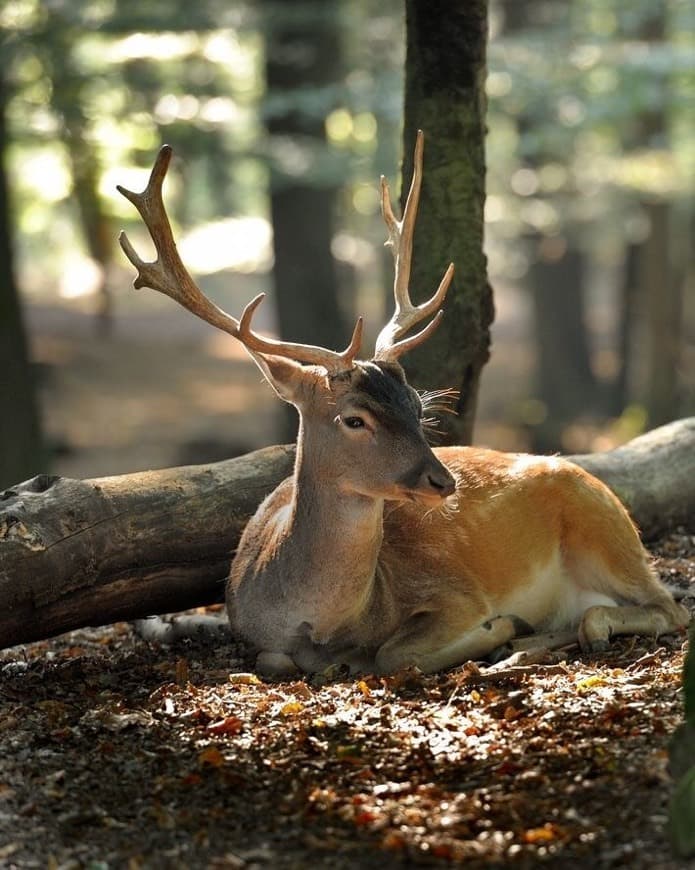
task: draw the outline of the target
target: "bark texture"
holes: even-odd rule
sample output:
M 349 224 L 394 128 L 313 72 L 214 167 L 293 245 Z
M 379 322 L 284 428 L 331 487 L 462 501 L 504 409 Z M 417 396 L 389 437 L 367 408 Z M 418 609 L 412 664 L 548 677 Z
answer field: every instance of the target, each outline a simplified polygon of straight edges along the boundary
M 294 447 L 277 445 L 225 462 L 81 481 L 42 475 L 0 494 L 0 648 L 44 638 L 75 628 L 185 609 L 221 600 L 231 557 L 245 524 L 263 498 L 293 470 Z M 619 494 L 647 538 L 681 524 L 695 529 L 695 417 L 659 428 L 608 454 L 569 457 L 607 483 Z
M 270 447 L 236 459 L 210 465 L 193 466 L 82 481 L 41 475 L 0 494 L 0 648 L 47 637 L 84 625 L 100 625 L 160 612 L 169 612 L 221 600 L 232 552 L 246 523 L 264 497 L 292 470 L 294 448 Z
M 421 302 L 434 292 L 449 262 L 455 262 L 456 272 L 445 307 L 446 314 L 436 336 L 404 359 L 410 380 L 416 387 L 460 389 L 457 415 L 441 421 L 447 443 L 471 443 L 480 374 L 488 358 L 493 307 L 483 251 L 483 213 L 485 193 L 485 68 L 487 25 L 487 0 L 472 0 L 457 4 L 439 0 L 406 0 L 407 55 L 406 60 L 403 197 L 410 183 L 416 129 L 425 131 L 424 177 L 414 245 L 411 291 L 415 302 Z
M 271 195 L 270 199 L 273 234 L 275 300 L 280 334 L 287 340 L 338 349 L 344 346 L 349 332 L 338 295 L 338 267 L 331 248 L 335 224 L 334 213 L 341 174 L 329 167 L 325 131 L 325 117 L 335 104 L 334 93 L 341 76 L 340 4 L 333 0 L 308 0 L 296 5 L 264 0 L 261 6 L 266 42 L 266 75 L 268 92 L 265 110 L 269 142 Z M 288 407 L 281 437 L 291 441 L 297 434 L 297 414 Z

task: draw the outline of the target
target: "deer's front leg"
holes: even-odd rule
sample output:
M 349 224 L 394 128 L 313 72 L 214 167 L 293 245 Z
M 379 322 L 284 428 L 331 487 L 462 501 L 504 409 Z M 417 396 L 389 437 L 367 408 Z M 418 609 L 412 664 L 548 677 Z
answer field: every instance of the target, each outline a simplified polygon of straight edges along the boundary
M 456 666 L 470 660 L 482 659 L 520 634 L 527 634 L 531 628 L 526 622 L 512 615 L 491 617 L 483 620 L 469 629 L 455 623 L 440 610 L 413 615 L 378 651 L 376 657 L 376 670 L 382 673 L 392 672 L 406 666 L 414 665 L 424 672 L 428 673 Z

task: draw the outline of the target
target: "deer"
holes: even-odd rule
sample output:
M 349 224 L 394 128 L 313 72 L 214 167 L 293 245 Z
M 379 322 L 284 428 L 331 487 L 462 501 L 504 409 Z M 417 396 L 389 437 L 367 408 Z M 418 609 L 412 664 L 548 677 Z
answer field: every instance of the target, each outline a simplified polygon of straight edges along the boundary
M 412 181 L 400 221 L 394 216 L 388 182 L 381 176 L 381 207 L 394 260 L 394 314 L 377 336 L 373 357 L 359 359 L 364 321 L 358 317 L 348 347 L 340 351 L 261 336 L 252 327 L 252 319 L 265 294 L 253 298 L 237 320 L 204 296 L 180 259 L 163 201 L 162 188 L 173 150 L 162 146 L 144 192 L 117 188 L 137 209 L 155 245 L 156 261 L 143 262 L 123 232 L 118 240 L 137 273 L 134 288 L 147 287 L 166 294 L 196 316 L 231 335 L 243 345 L 279 398 L 297 408 L 299 421 L 294 470 L 259 506 L 246 526 L 232 560 L 226 591 L 226 609 L 231 627 L 255 649 L 258 673 L 280 677 L 346 666 L 353 672 L 386 674 L 413 666 L 428 674 L 482 659 L 529 632 L 569 632 L 584 652 L 606 651 L 613 636 L 624 634 L 657 636 L 682 630 L 690 616 L 659 581 L 627 510 L 607 485 L 561 457 L 500 452 L 476 446 L 429 446 L 425 415 L 436 402 L 409 386 L 399 358 L 432 335 L 443 315 L 442 306 L 454 274 L 450 263 L 436 292 L 422 304 L 413 304 L 409 288 L 414 232 L 423 174 L 423 133 L 417 133 Z

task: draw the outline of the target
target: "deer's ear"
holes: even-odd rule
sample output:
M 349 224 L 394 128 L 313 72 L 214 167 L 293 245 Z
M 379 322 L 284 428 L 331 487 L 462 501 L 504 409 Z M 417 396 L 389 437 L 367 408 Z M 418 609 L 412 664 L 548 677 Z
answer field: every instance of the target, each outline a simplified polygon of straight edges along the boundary
M 280 398 L 295 405 L 299 403 L 306 387 L 320 377 L 315 368 L 308 368 L 289 358 L 266 354 L 252 353 L 254 360 L 271 386 Z

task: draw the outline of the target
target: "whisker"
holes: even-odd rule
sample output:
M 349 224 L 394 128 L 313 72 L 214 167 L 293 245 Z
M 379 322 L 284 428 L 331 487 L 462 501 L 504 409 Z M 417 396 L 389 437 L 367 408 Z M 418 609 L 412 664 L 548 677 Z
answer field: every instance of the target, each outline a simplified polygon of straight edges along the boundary
M 438 389 L 440 390 L 419 391 L 423 414 L 428 413 L 440 414 L 444 413 L 451 414 L 457 413 L 454 403 L 458 398 L 459 392 L 454 389 Z M 423 429 L 428 440 L 436 444 L 443 434 L 439 419 L 431 416 L 424 416 L 421 422 Z
M 447 388 L 445 389 L 419 391 L 419 394 L 423 409 L 423 411 L 430 412 L 456 413 L 456 409 L 453 406 L 458 399 L 460 394 L 456 389 Z

